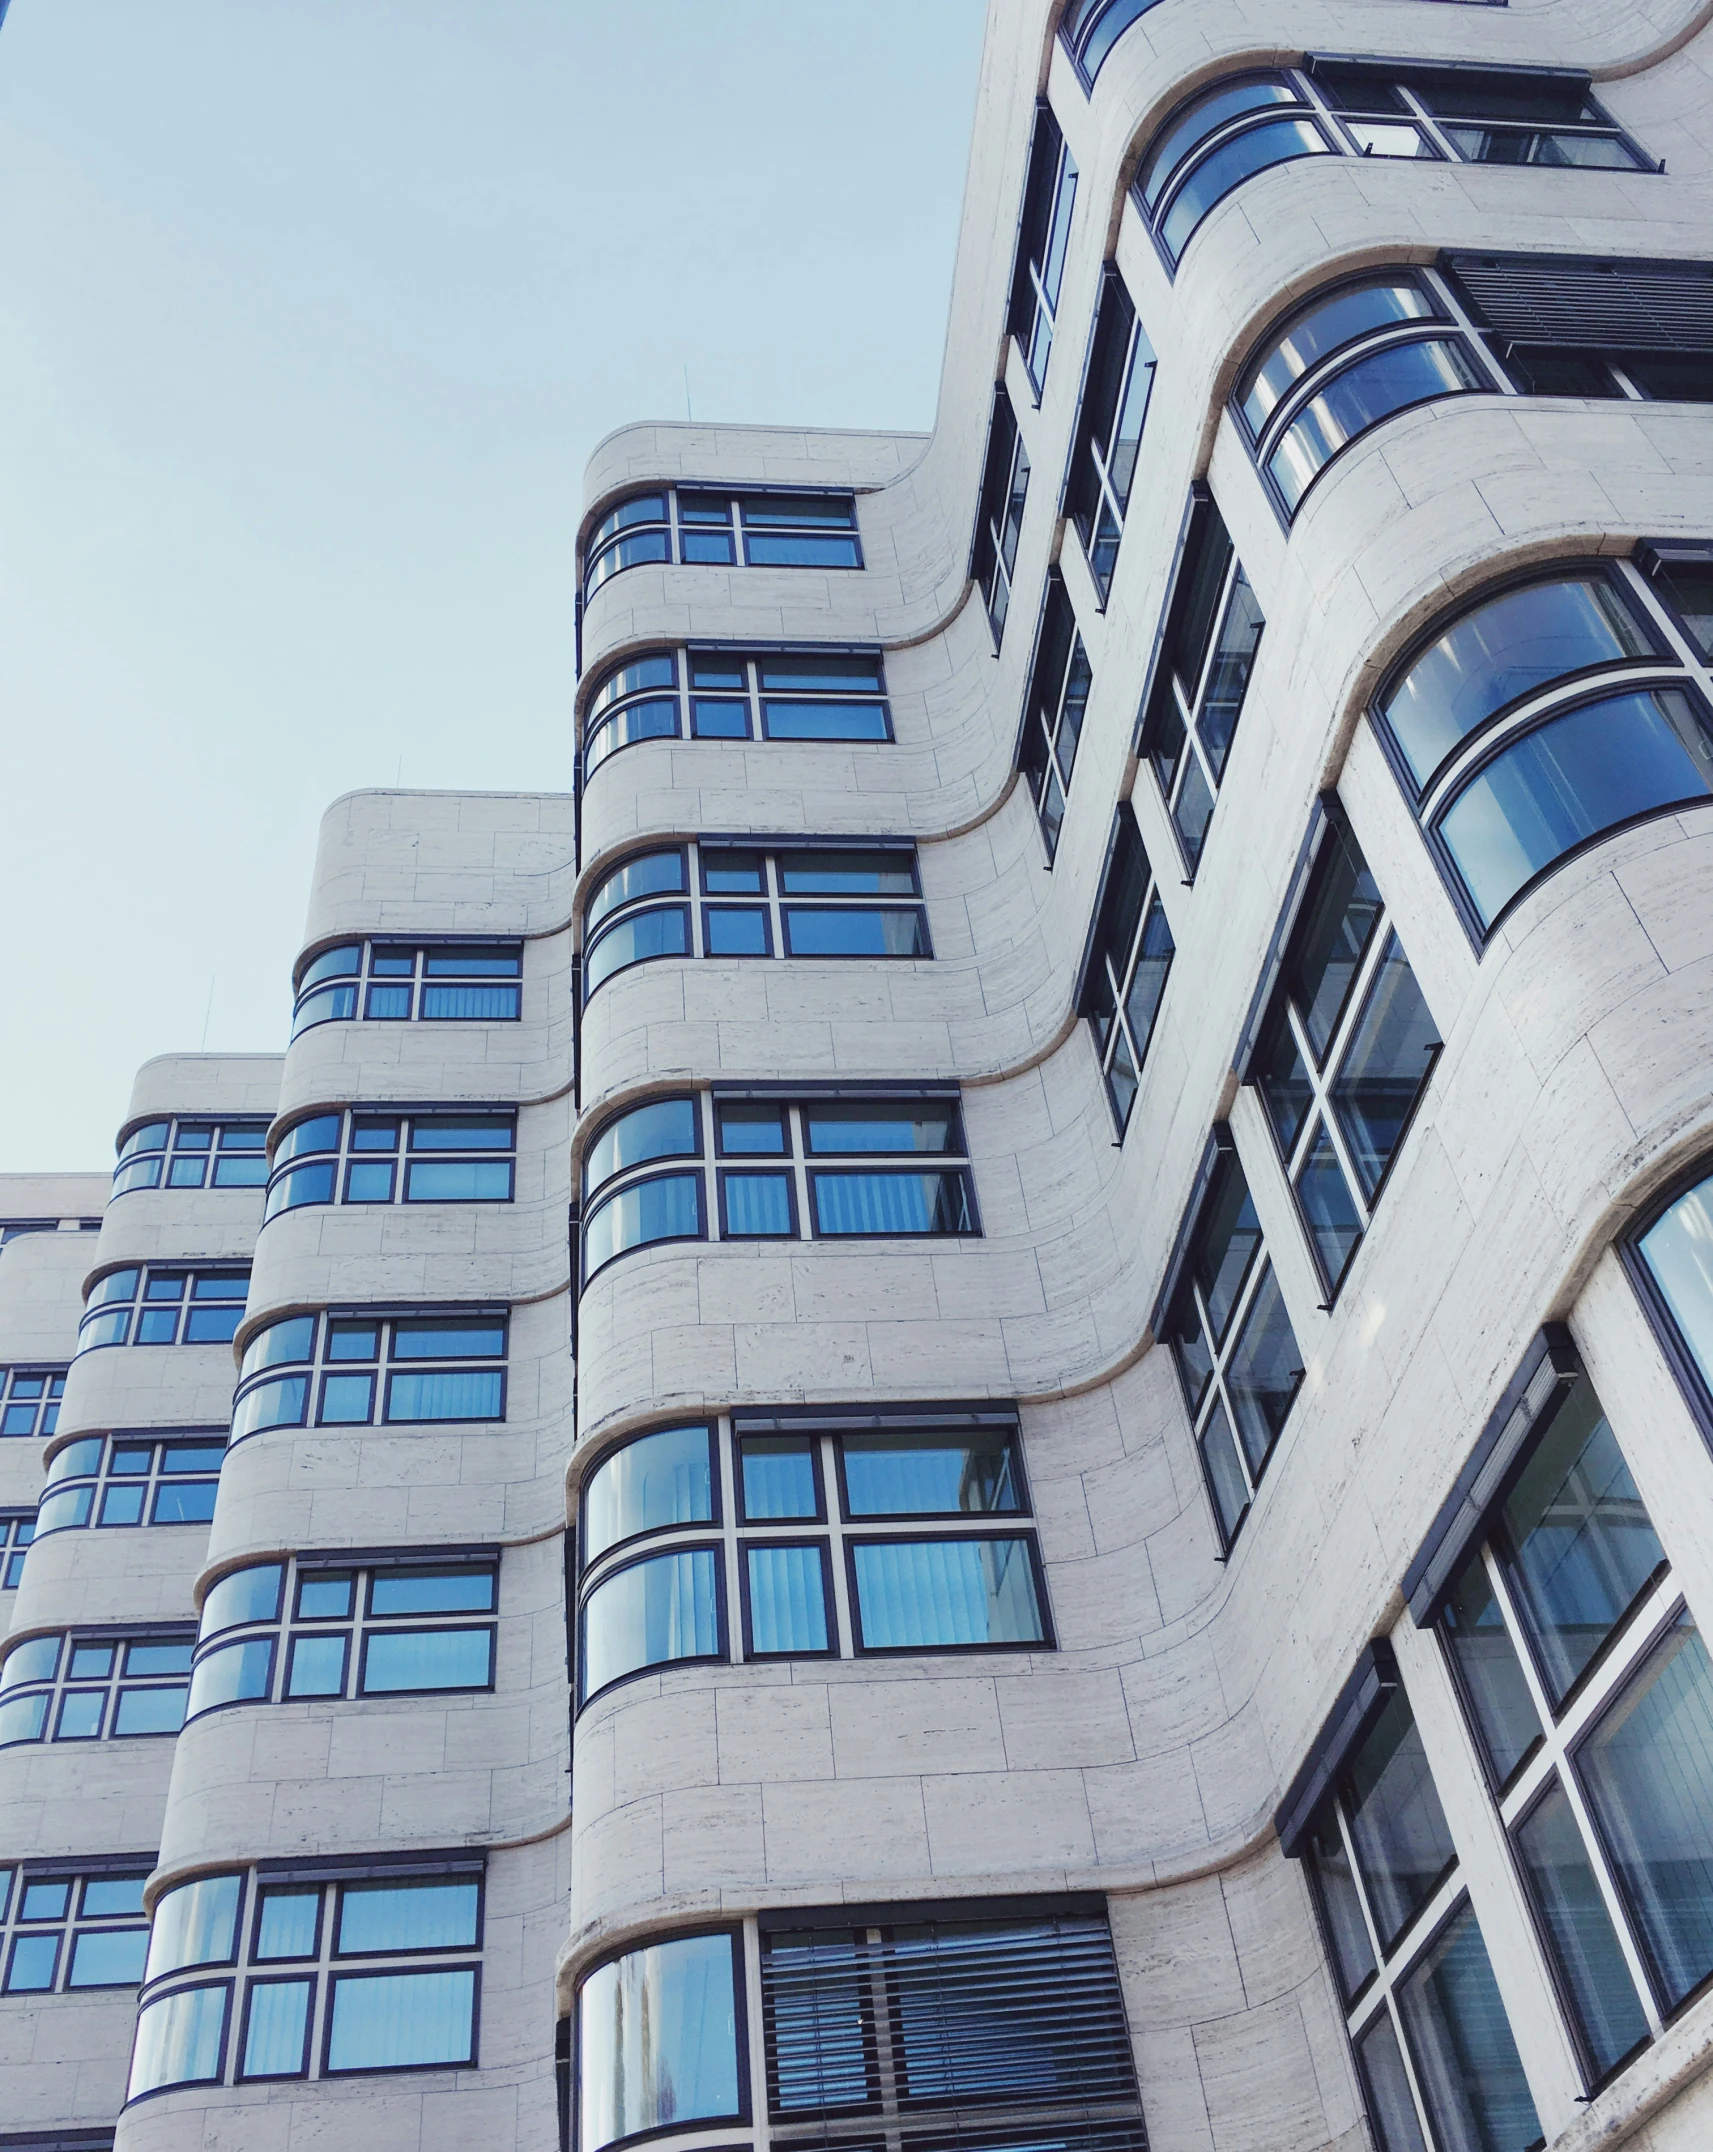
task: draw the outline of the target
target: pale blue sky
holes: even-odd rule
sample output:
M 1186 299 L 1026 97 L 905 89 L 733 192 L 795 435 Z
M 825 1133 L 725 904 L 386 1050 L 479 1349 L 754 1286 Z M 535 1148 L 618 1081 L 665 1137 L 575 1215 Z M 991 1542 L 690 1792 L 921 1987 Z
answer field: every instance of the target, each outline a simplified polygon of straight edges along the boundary
M 106 1167 L 137 1062 L 203 1041 L 213 1050 L 282 1048 L 317 819 L 331 797 L 369 783 L 482 788 L 566 789 L 571 774 L 572 547 L 586 453 L 615 424 L 683 413 L 686 367 L 697 418 L 914 429 L 932 422 L 978 60 L 983 0 L 14 0 L 0 36 L 0 798 L 0 1083 L 7 1106 L 0 1170 Z

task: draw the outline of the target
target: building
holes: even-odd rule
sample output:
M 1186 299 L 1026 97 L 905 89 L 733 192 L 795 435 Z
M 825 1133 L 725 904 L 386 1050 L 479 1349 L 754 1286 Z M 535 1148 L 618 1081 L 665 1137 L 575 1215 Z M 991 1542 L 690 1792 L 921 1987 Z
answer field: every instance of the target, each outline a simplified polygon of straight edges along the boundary
M 326 816 L 283 1057 L 171 1057 L 140 1072 L 114 1176 L 3 1184 L 0 1737 L 0 2145 L 157 2151 L 607 2147 L 1420 2152 L 1687 2152 L 1713 2135 L 1713 1269 L 1713 293 L 1707 9 L 1697 0 L 1071 0 L 1007 0 L 991 10 L 937 424 L 930 438 L 649 424 L 604 442 L 587 480 L 575 788 L 565 796 L 353 794 Z

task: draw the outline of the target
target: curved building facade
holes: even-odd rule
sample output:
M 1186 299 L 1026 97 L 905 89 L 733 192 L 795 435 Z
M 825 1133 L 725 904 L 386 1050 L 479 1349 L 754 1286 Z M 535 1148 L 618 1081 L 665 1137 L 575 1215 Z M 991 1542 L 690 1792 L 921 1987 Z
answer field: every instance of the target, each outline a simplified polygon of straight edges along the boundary
M 1700 2146 L 1713 2130 L 1713 1031 L 1713 26 L 1701 1 L 1029 0 L 990 11 L 937 424 L 930 437 L 647 424 L 601 444 L 580 529 L 575 772 L 564 796 L 353 794 L 326 817 L 284 1059 L 178 1058 L 143 1070 L 110 1198 L 44 1184 L 0 1260 L 5 1471 L 0 2068 L 15 2145 L 509 2147 L 1115 2152 L 1496 2152 Z

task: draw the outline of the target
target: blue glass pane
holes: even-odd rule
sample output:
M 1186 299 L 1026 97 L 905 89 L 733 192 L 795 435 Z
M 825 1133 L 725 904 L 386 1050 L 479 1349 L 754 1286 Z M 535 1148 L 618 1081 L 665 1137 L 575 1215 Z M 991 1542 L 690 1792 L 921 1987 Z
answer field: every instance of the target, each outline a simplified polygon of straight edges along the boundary
M 385 1419 L 390 1423 L 422 1423 L 465 1420 L 495 1420 L 503 1417 L 503 1377 L 498 1370 L 462 1370 L 443 1373 L 394 1372 L 388 1379 Z
M 1345 1798 L 1352 1839 L 1383 1949 L 1388 1949 L 1412 1917 L 1425 1904 L 1456 1855 L 1421 1737 L 1406 1698 L 1398 1691 L 1388 1703 L 1350 1762 Z
M 393 1324 L 392 1355 L 394 1360 L 503 1357 L 506 1349 L 506 1330 L 504 1317 L 478 1316 L 463 1318 L 424 1318 L 400 1319 Z
M 473 2060 L 475 1973 L 468 1970 L 335 1978 L 326 2068 L 331 2072 L 468 2063 Z
M 1336 1290 L 1364 1229 L 1343 1171 L 1324 1123 L 1319 1123 L 1296 1179 L 1296 1190 L 1303 1217 L 1328 1284 Z M 1258 1469 L 1260 1459 L 1252 1457 L 1251 1464 Z M 1267 1433 L 1265 1447 L 1270 1447 L 1271 1433 Z
M 1462 789 L 1437 825 L 1483 924 L 1489 926 L 1525 885 L 1566 853 L 1624 822 L 1708 795 L 1712 763 L 1700 717 L 1686 695 L 1673 689 L 1606 697 L 1540 725 L 1509 744 Z
M 148 1929 L 85 1930 L 75 1937 L 67 1983 L 68 1988 L 135 1986 L 141 1983 L 148 1938 Z
M 49 1494 L 39 1506 L 37 1518 L 37 1538 L 41 1537 L 53 1530 L 86 1525 L 89 1519 L 93 1497 L 93 1489 L 85 1485 L 71 1487 Z
M 793 957 L 853 957 L 902 958 L 924 956 L 927 952 L 921 914 L 913 909 L 820 908 L 791 906 L 784 913 L 788 952 Z
M 1312 305 L 1292 320 L 1286 331 L 1266 352 L 1241 389 L 1244 413 L 1253 431 L 1259 434 L 1268 416 L 1299 378 L 1336 350 L 1373 331 L 1410 320 L 1430 318 L 1435 311 L 1432 302 L 1412 283 L 1351 286 L 1328 299 Z
M 324 951 L 305 970 L 299 983 L 300 990 L 333 978 L 355 976 L 361 969 L 361 944 L 343 945 Z
M 884 707 L 873 703 L 824 701 L 802 702 L 767 699 L 762 704 L 764 731 L 771 740 L 884 741 L 888 736 Z
M 689 950 L 688 913 L 681 907 L 667 905 L 627 917 L 605 932 L 588 953 L 585 969 L 585 999 L 616 972 L 632 964 L 666 957 L 687 955 Z
M 1258 1286 L 1227 1368 L 1227 1386 L 1245 1452 L 1257 1472 L 1281 1429 L 1304 1375 L 1304 1364 L 1277 1281 L 1269 1266 Z
M 184 1990 L 147 2005 L 139 2014 L 127 2094 L 129 2100 L 170 2085 L 214 2081 L 220 2071 L 228 1995 L 225 1985 Z
M 241 1373 L 245 1378 L 268 1367 L 284 1363 L 305 1362 L 312 1358 L 315 1332 L 315 1319 L 312 1315 L 292 1318 L 266 1326 L 252 1336 L 244 1352 Z
M 792 567 L 859 568 L 861 564 L 856 537 L 827 534 L 787 534 L 751 530 L 746 532 L 746 551 L 749 564 Z
M 1392 414 L 1417 404 L 1486 387 L 1460 342 L 1427 340 L 1391 346 L 1354 361 L 1306 404 L 1268 459 L 1268 468 L 1288 508 L 1294 511 L 1318 472 L 1344 448 Z
M 204 1600 L 199 1635 L 204 1638 L 231 1627 L 250 1622 L 271 1621 L 278 1616 L 283 1568 L 278 1564 L 265 1564 L 234 1571 L 211 1587 Z
M 626 1189 L 605 1201 L 591 1216 L 586 1229 L 584 1273 L 588 1277 L 610 1258 L 633 1248 L 657 1241 L 699 1237 L 702 1227 L 702 1181 L 700 1175 L 680 1174 L 663 1176 Z
M 343 1955 L 439 1948 L 473 1947 L 477 1939 L 479 1884 L 471 1880 L 396 1885 L 368 1884 L 347 1886 L 342 1892 L 335 1952 Z
M 151 1522 L 157 1525 L 209 1523 L 214 1515 L 219 1483 L 211 1480 L 161 1484 L 157 1489 Z
M 266 1698 L 270 1686 L 274 1646 L 271 1639 L 253 1639 L 219 1649 L 199 1661 L 192 1674 L 188 1715 L 237 1701 Z
M 699 1147 L 697 1109 L 694 1099 L 680 1098 L 653 1101 L 618 1117 L 606 1126 L 590 1148 L 584 1161 L 583 1184 L 585 1195 L 592 1195 L 617 1173 L 658 1158 L 695 1155 Z
M 37 1693 L 13 1698 L 0 1703 L 0 1747 L 41 1739 L 49 1697 L 45 1694 Z
M 323 1378 L 317 1424 L 325 1425 L 368 1424 L 373 1410 L 374 1375 L 366 1373 L 328 1374 Z
M 187 1967 L 228 1962 L 233 1955 L 242 1879 L 234 1874 L 201 1879 L 164 1894 L 156 1906 L 151 1929 L 147 1967 L 148 1979 Z
M 320 1636 L 301 1635 L 293 1639 L 284 1693 L 290 1698 L 343 1696 L 345 1683 L 347 1640 L 344 1635 Z
M 585 747 L 585 771 L 591 772 L 612 753 L 621 748 L 646 739 L 677 736 L 679 723 L 677 697 L 666 699 L 653 699 L 634 704 L 615 712 L 589 732 Z
M 1164 244 L 1174 260 L 1179 258 L 1193 230 L 1211 209 L 1242 182 L 1261 171 L 1285 162 L 1330 151 L 1318 129 L 1307 119 L 1289 119 L 1256 126 L 1213 150 L 1178 192 L 1160 228 Z
M 598 1968 L 583 1984 L 578 2000 L 579 2145 L 589 2152 L 644 2130 L 738 2115 L 739 2091 L 732 1939 L 727 1934 L 676 1939 L 629 1953 Z
M 818 1546 L 811 1545 L 746 1549 L 751 1633 L 750 1650 L 756 1654 L 824 1652 L 829 1645 L 822 1555 Z
M 648 1666 L 720 1654 L 722 1648 L 716 1582 L 716 1555 L 712 1549 L 694 1549 L 637 1562 L 596 1588 L 587 1601 L 584 1613 L 583 1693 L 586 1698 L 613 1681 Z
M 187 1689 L 181 1685 L 123 1689 L 120 1693 L 112 1729 L 114 1737 L 176 1733 L 183 1724 L 186 1709 Z
M 1648 2036 L 1648 2025 L 1592 1867 L 1584 1838 L 1562 1787 L 1556 1779 L 1513 1835 L 1519 1861 L 1544 1936 L 1572 2008 L 1595 2075 L 1604 2076 L 1631 2048 Z
M 80 1910 L 87 1919 L 132 1914 L 140 1916 L 144 1913 L 144 1896 L 145 1876 L 138 1874 L 134 1876 L 90 1879 L 84 1885 Z
M 1424 785 L 1446 755 L 1497 711 L 1557 679 L 1587 667 L 1649 655 L 1653 644 L 1606 578 L 1586 576 L 1529 585 L 1500 594 L 1464 614 L 1417 658 L 1383 702 L 1382 709 L 1419 785 Z
M 353 1019 L 356 1013 L 357 989 L 353 983 L 322 988 L 308 995 L 298 1007 L 291 1028 L 291 1037 L 295 1038 L 310 1028 L 329 1021 Z
M 710 1521 L 714 1513 L 710 1436 L 706 1426 L 665 1429 L 626 1444 L 598 1466 L 585 1483 L 583 1560 L 587 1563 L 619 1541 L 636 1533 L 682 1523 Z
M 710 957 L 738 957 L 767 956 L 770 945 L 768 915 L 765 908 L 722 906 L 707 909 L 704 914 L 705 952 Z
M 1092 5 L 1085 3 L 1067 23 L 1065 35 L 1071 38 L 1085 76 L 1091 83 L 1121 34 L 1154 5 L 1157 0 L 1106 0 L 1103 7 L 1098 0 Z
M 847 1511 L 853 1517 L 898 1515 L 1017 1512 L 1020 1508 L 1012 1440 L 1002 1430 L 962 1436 L 949 1432 L 849 1435 L 841 1443 Z
M 261 1187 L 267 1179 L 268 1165 L 264 1156 L 223 1156 L 215 1160 L 213 1185 L 219 1188 L 248 1187 Z
M 972 1225 L 963 1175 L 957 1172 L 862 1172 L 840 1173 L 817 1171 L 810 1178 L 818 1231 L 824 1235 L 956 1235 L 971 1232 Z
M 781 1172 L 765 1173 L 727 1173 L 720 1178 L 725 1212 L 725 1235 L 729 1238 L 758 1237 L 789 1237 L 794 1231 L 790 1175 Z
M 28 1682 L 51 1680 L 58 1666 L 61 1639 L 55 1634 L 26 1639 L 9 1652 L 0 1671 L 0 1692 Z
M 856 1542 L 852 1549 L 864 1649 L 922 1649 L 952 1646 L 1041 1642 L 1044 1633 L 1027 1542 L 1019 1537 L 955 1541 Z
M 8 1993 L 44 1992 L 52 1988 L 58 1957 L 60 1938 L 58 1933 L 20 1936 L 14 1943 L 5 1987 Z
M 308 1394 L 308 1377 L 299 1375 L 263 1384 L 247 1392 L 240 1398 L 234 1412 L 231 1437 L 234 1441 L 269 1427 L 303 1424 Z
M 585 932 L 591 932 L 608 913 L 643 896 L 683 891 L 685 887 L 685 866 L 683 853 L 675 850 L 634 855 L 604 880 L 588 902 L 585 913 Z
M 370 985 L 365 1006 L 365 1014 L 368 1020 L 400 1021 L 408 1020 L 411 1011 L 412 989 L 409 985 L 384 985 Z
M 269 1891 L 263 1893 L 253 1956 L 259 1961 L 279 1961 L 315 1956 L 321 1894 L 318 1888 Z
M 1698 1184 L 1675 1202 L 1640 1240 L 1639 1246 L 1649 1270 L 1704 1381 L 1713 1389 L 1713 1181 L 1713 1177 Z
M 427 1161 L 414 1159 L 407 1167 L 406 1201 L 443 1201 L 458 1202 L 510 1200 L 513 1190 L 513 1169 L 510 1160 Z
M 446 1020 L 503 1021 L 517 1019 L 520 1008 L 520 988 L 515 985 L 456 985 L 424 983 L 419 1014 L 425 1020 Z
M 495 1575 L 491 1568 L 463 1567 L 450 1570 L 381 1572 L 372 1579 L 369 1610 L 372 1615 L 418 1614 L 432 1612 L 491 1611 L 494 1605 Z
M 137 1524 L 141 1519 L 145 1490 L 142 1485 L 109 1485 L 103 1494 L 98 1523 L 104 1526 L 127 1526 Z
M 820 1515 L 811 1438 L 783 1437 L 746 1437 L 741 1446 L 742 1505 L 745 1517 L 750 1520 L 813 1518 Z
M 493 1634 L 482 1627 L 428 1632 L 371 1632 L 367 1638 L 361 1690 L 365 1694 L 486 1688 L 492 1679 Z
M 305 2038 L 313 1983 L 307 1980 L 257 1982 L 250 1987 L 242 2073 L 245 2077 L 296 2076 L 305 2068 Z
M 1249 112 L 1301 103 L 1294 91 L 1281 80 L 1269 79 L 1243 82 L 1216 90 L 1195 101 L 1149 153 L 1137 183 L 1147 208 L 1155 210 L 1166 183 L 1191 152 L 1227 122 Z
M 1521 2152 L 1542 2140 L 1542 2132 L 1474 1911 L 1465 1905 L 1400 1990 L 1400 2002 L 1425 2104 L 1442 2143 L 1484 2152 Z

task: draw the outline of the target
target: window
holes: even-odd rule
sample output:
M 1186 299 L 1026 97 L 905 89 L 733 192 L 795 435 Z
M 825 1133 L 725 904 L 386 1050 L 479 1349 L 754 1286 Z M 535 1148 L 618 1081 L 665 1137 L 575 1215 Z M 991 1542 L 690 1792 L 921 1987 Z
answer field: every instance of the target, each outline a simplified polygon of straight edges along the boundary
M 1306 68 L 1227 78 L 1191 99 L 1168 118 L 1144 157 L 1132 194 L 1170 268 L 1174 269 L 1199 222 L 1236 187 L 1265 169 L 1304 157 L 1332 153 L 1369 157 L 1650 170 L 1650 162 L 1592 98 L 1586 72 L 1484 67 L 1422 70 L 1390 62 L 1311 58 Z
M 46 1486 L 37 1514 L 36 1537 L 65 1528 L 207 1524 L 213 1516 L 225 1438 L 188 1431 L 164 1436 L 145 1433 L 83 1436 L 70 1441 L 49 1459 Z
M 642 740 L 661 738 L 885 743 L 893 739 L 880 651 L 800 645 L 744 649 L 731 646 L 692 646 L 634 656 L 605 676 L 586 706 L 583 722 L 583 780 L 619 749 Z
M 1227 1131 L 1220 1126 L 1210 1142 L 1198 1192 L 1175 1250 L 1150 1328 L 1170 1340 L 1223 1545 L 1231 1548 L 1304 1376 L 1304 1362 L 1266 1249 L 1242 1168 Z
M 1194 490 L 1142 717 L 1139 744 L 1157 779 L 1190 875 L 1196 871 L 1253 668 L 1264 621 L 1257 600 L 1210 494 L 1200 486 Z
M 322 1023 L 338 1020 L 402 1021 L 516 1021 L 520 1015 L 522 944 L 516 941 L 414 944 L 373 941 L 348 943 L 323 950 L 303 967 L 297 979 L 292 1038 Z
M 508 1310 L 477 1308 L 406 1313 L 347 1311 L 291 1316 L 254 1332 L 244 1351 L 232 1424 L 233 1442 L 272 1427 L 496 1422 L 504 1420 Z
M 1335 145 L 1315 116 L 1314 98 L 1291 76 L 1261 75 L 1227 80 L 1193 98 L 1170 116 L 1145 155 L 1132 194 L 1170 269 L 1178 263 L 1190 238 L 1209 212 L 1243 182 L 1280 163 L 1331 152 Z
M 740 2063 L 739 1999 L 743 1992 L 742 1941 L 733 1930 L 663 1939 L 603 1962 L 583 1977 L 577 1999 L 578 2145 L 589 2152 L 637 2135 L 703 2123 L 748 2120 L 747 2072 Z
M 633 855 L 601 882 L 585 905 L 584 1000 L 621 969 L 661 957 L 924 958 L 932 954 L 913 845 L 836 843 L 772 853 L 705 842 Z
M 31 1636 L 12 1645 L 0 1667 L 0 1748 L 19 1743 L 81 1741 L 176 1734 L 183 1722 L 194 1632 L 186 1625 L 165 1625 L 141 1631 L 87 1630 Z
M 981 589 L 996 646 L 1001 641 L 1010 606 L 1013 574 L 1029 482 L 1030 464 L 1005 387 L 996 390 L 978 509 L 970 573 Z
M 57 1426 L 67 1370 L 61 1367 L 0 1367 L 0 1435 L 43 1439 L 52 1434 Z
M 583 1166 L 583 1279 L 586 1284 L 607 1262 L 635 1248 L 675 1240 L 966 1236 L 980 1232 L 957 1094 L 949 1091 L 792 1095 L 783 1088 L 651 1100 L 605 1121 L 588 1147 Z
M 615 573 L 638 565 L 671 563 L 803 568 L 859 568 L 863 567 L 853 496 L 847 492 L 740 493 L 679 487 L 630 496 L 610 509 L 586 540 L 585 600 Z
M 579 1698 L 583 1702 L 632 1675 L 682 1661 L 856 1656 L 872 1653 L 1053 1647 L 1015 1416 L 1003 1409 L 941 1413 L 902 1408 L 895 1413 L 740 1411 L 723 1420 L 655 1429 L 612 1450 L 585 1476 L 582 1489 Z
M 785 1910 L 762 1915 L 760 1976 L 769 2115 L 775 2123 L 798 2125 L 863 2114 L 892 2142 L 948 2142 L 943 2134 L 959 2109 L 1000 2108 L 1021 2141 L 1032 2145 L 1142 2152 L 1146 2141 L 1121 1988 L 1103 1903 L 1017 1901 L 1001 1915 L 975 1899 L 958 1915 L 901 1906 L 852 1923 L 848 1912 Z M 952 2143 L 992 2142 L 972 2131 Z
M 1129 802 L 1117 809 L 1083 977 L 1078 1010 L 1089 1019 L 1120 1138 L 1127 1127 L 1176 947 Z
M 1085 87 L 1091 89 L 1104 61 L 1124 31 L 1156 4 L 1156 0 L 1071 0 L 1060 23 L 1060 36 L 1074 61 Z
M 1307 868 L 1281 922 L 1279 969 L 1253 1050 L 1242 1057 L 1239 1073 L 1259 1090 L 1329 1300 L 1335 1298 L 1427 1082 L 1442 1040 L 1364 857 L 1334 798 L 1316 816 Z
M 35 1535 L 37 1513 L 33 1509 L 21 1511 L 0 1511 L 0 1590 L 16 1590 L 21 1584 L 26 1552 Z
M 55 1218 L 0 1218 L 0 1247 L 23 1236 L 64 1229 L 87 1231 L 99 1231 L 103 1221 L 99 1218 L 74 1218 L 63 1220 Z
M 1103 606 L 1109 593 L 1154 379 L 1155 356 L 1115 265 L 1105 272 L 1067 480 L 1066 500 Z
M 142 1976 L 147 1929 L 143 1922 L 143 1886 L 154 1859 L 148 1855 L 128 1864 L 101 1860 L 78 1863 L 29 1861 L 14 1869 L 0 1867 L 0 1947 L 3 1953 L 5 1995 L 68 1993 L 89 1989 L 136 1987 Z
M 1566 1332 L 1550 1328 L 1535 1343 L 1405 1582 L 1415 1620 L 1437 1629 L 1533 1912 L 1539 1939 L 1591 2090 L 1614 2074 L 1713 1973 L 1713 1669 L 1608 1420 Z
M 309 1205 L 512 1201 L 515 1183 L 516 1115 L 511 1111 L 406 1113 L 361 1109 L 317 1115 L 293 1123 L 275 1148 L 263 1223 L 284 1211 Z
M 242 1322 L 249 1283 L 249 1267 L 216 1271 L 152 1264 L 108 1271 L 90 1287 L 78 1333 L 78 1353 L 105 1346 L 156 1346 L 230 1343 Z
M 1411 647 L 1382 685 L 1370 716 L 1468 933 L 1479 948 L 1514 905 L 1559 865 L 1629 823 L 1706 800 L 1713 791 L 1713 675 L 1693 633 L 1695 593 L 1713 549 L 1642 547 L 1632 563 L 1562 562 L 1507 582 L 1465 604 Z
M 1054 858 L 1092 681 L 1092 672 L 1063 579 L 1056 568 L 1050 570 L 1019 742 L 1018 763 L 1034 800 L 1050 864 Z
M 1362 278 L 1316 296 L 1270 331 L 1240 376 L 1233 405 L 1277 504 L 1287 518 L 1294 515 L 1315 479 L 1340 452 L 1386 418 L 1402 410 L 1450 395 L 1494 389 L 1445 291 L 1427 272 L 1401 271 Z
M 1713 1178 L 1704 1159 L 1687 1182 L 1651 1211 L 1619 1250 L 1660 1337 L 1684 1394 L 1707 1439 L 1713 1444 Z
M 1049 107 L 1042 101 L 1037 106 L 1009 307 L 1008 331 L 1017 341 L 1038 400 L 1043 389 L 1053 341 L 1077 183 L 1077 169 Z
M 490 1618 L 497 1610 L 498 1569 L 493 1555 L 400 1555 L 351 1563 L 306 1556 L 238 1568 L 220 1578 L 205 1595 L 190 1686 L 189 1716 L 231 1703 L 435 1694 L 488 1690 L 493 1686 L 495 1626 Z
M 154 1911 L 127 2101 L 179 2085 L 330 2077 L 361 2072 L 476 2066 L 484 1880 L 480 1860 L 430 1858 L 411 1862 L 372 1862 L 346 1870 L 306 1861 L 199 1879 L 162 1894 Z M 219 1968 L 218 1981 L 185 1977 Z
M 132 1131 L 120 1147 L 113 1192 L 116 1196 L 137 1189 L 255 1188 L 266 1180 L 265 1142 L 268 1120 L 216 1121 L 176 1119 L 154 1121 Z
M 1704 403 L 1713 400 L 1713 266 L 1704 262 L 1623 260 L 1534 255 L 1457 254 L 1442 257 L 1444 278 L 1485 338 L 1490 354 L 1521 394 Z
M 1386 2152 L 1531 2152 L 1543 2137 L 1475 1911 L 1469 1901 L 1423 1743 L 1388 1644 L 1373 1644 L 1328 1725 L 1338 1736 L 1331 1753 L 1311 1757 L 1279 1812 L 1280 1834 L 1288 1855 L 1306 1860 L 1375 2135 Z

